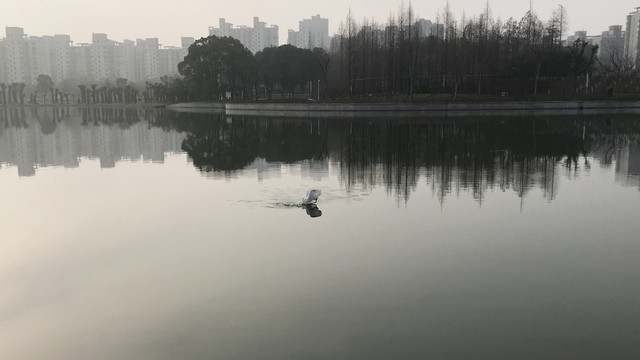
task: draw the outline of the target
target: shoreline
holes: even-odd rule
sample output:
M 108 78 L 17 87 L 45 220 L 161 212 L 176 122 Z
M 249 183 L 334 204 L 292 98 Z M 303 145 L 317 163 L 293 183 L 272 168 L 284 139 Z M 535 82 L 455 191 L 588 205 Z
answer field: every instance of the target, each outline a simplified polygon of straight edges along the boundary
M 168 105 L 167 109 L 179 112 L 223 113 L 230 116 L 268 116 L 291 117 L 324 117 L 343 118 L 366 117 L 447 116 L 470 116 L 519 115 L 568 115 L 591 114 L 640 114 L 640 101 L 634 100 L 595 100 L 591 101 L 525 101 L 459 102 L 405 103 L 394 102 L 382 103 L 318 103 L 314 102 L 300 103 L 231 103 L 213 102 L 183 103 Z
M 640 114 L 640 100 L 586 100 L 566 101 L 530 100 L 526 101 L 488 101 L 484 102 L 474 101 L 412 103 L 402 102 L 358 103 L 304 102 L 196 102 L 169 104 L 152 103 L 122 104 L 18 104 L 0 105 L 0 109 L 28 108 L 32 109 L 71 108 L 97 108 L 166 109 L 177 112 L 185 113 L 224 114 L 228 116 L 258 116 L 304 118 L 350 118 L 393 117 L 397 118 L 410 117 L 453 117 L 482 116 L 571 115 L 591 115 Z

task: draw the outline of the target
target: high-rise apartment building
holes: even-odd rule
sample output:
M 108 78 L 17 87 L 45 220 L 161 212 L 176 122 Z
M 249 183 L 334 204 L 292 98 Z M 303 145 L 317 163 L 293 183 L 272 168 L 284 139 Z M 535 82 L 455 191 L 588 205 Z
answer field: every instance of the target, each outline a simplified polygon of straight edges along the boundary
M 624 45 L 624 55 L 626 60 L 631 62 L 635 68 L 637 66 L 640 60 L 640 7 L 635 9 L 635 11 L 627 15 L 626 27 Z
M 195 41 L 196 40 L 192 37 L 181 37 L 182 57 L 186 56 L 188 54 L 188 50 L 191 44 L 193 44 Z
M 566 45 L 571 46 L 575 41 L 580 40 L 586 41 L 589 40 L 586 31 L 577 31 L 572 35 L 568 36 L 566 40 Z
M 254 17 L 253 24 L 253 28 L 245 26 L 238 26 L 234 27 L 233 24 L 227 23 L 224 18 L 219 18 L 219 28 L 209 27 L 209 35 L 221 37 L 231 37 L 238 40 L 254 54 L 262 50 L 267 47 L 277 47 L 279 44 L 278 25 L 266 26 L 266 22 L 261 22 L 258 17 Z
M 431 36 L 439 38 L 444 38 L 444 25 L 442 24 L 434 23 L 430 20 L 420 18 L 417 22 L 418 29 L 418 33 L 421 38 L 425 38 Z
M 160 46 L 158 38 L 148 38 L 143 40 L 138 38 L 136 41 L 136 62 L 138 78 L 135 80 L 142 81 L 146 79 L 158 78 L 162 75 L 160 71 L 160 63 L 159 52 Z
M 609 30 L 604 32 L 600 35 L 592 38 L 592 43 L 599 47 L 598 53 L 599 61 L 606 65 L 612 65 L 615 61 L 619 66 L 624 59 L 624 33 L 621 25 L 609 26 Z
M 114 69 L 113 74 L 115 78 L 124 78 L 130 80 L 137 80 L 136 63 L 136 49 L 135 42 L 131 40 L 124 40 L 122 43 L 118 42 L 114 43 Z
M 96 80 L 100 80 L 109 78 L 115 75 L 114 69 L 115 51 L 115 41 L 109 40 L 106 34 L 94 33 L 92 36 L 92 42 L 90 50 L 90 76 Z
M 6 56 L 5 43 L 1 37 L 0 40 L 0 83 L 5 83 L 6 81 L 6 72 L 5 68 L 7 60 L 6 61 Z
M 51 77 L 54 82 L 58 82 L 71 77 L 71 39 L 69 35 L 55 35 L 53 38 L 53 47 L 51 55 L 52 61 Z
M 184 57 L 183 52 L 183 48 L 179 47 L 166 46 L 159 50 L 158 54 L 159 56 L 159 70 L 160 74 L 165 75 L 173 76 L 178 75 L 177 65 L 182 61 Z
M 53 45 L 53 37 L 49 36 L 44 36 L 42 37 L 28 37 L 26 42 L 27 44 L 27 56 L 29 63 L 29 71 L 28 76 L 25 82 L 28 83 L 35 83 L 38 75 L 42 74 L 52 75 L 53 61 L 52 57 Z
M 288 43 L 299 48 L 307 49 L 320 48 L 328 49 L 330 45 L 329 32 L 329 23 L 328 19 L 322 18 L 318 14 L 308 19 L 304 19 L 299 22 L 299 31 L 289 30 L 288 33 Z
M 109 39 L 106 34 L 94 33 L 90 44 L 73 44 L 69 35 L 42 36 L 42 37 L 27 36 L 22 28 L 14 27 L 6 27 L 6 38 L 0 38 L 0 83 L 24 83 L 28 85 L 35 85 L 39 74 L 49 75 L 56 84 L 66 79 L 100 82 L 109 79 L 125 78 L 131 81 L 142 82 L 149 80 L 157 81 L 161 75 L 177 75 L 177 65 L 188 52 L 188 46 L 194 42 L 194 38 L 182 38 L 182 47 L 161 47 L 157 38 L 134 41 L 126 40 L 119 42 Z
M 35 83 L 38 75 L 43 74 L 49 75 L 55 82 L 60 81 L 70 76 L 70 50 L 71 44 L 69 35 L 62 35 L 35 37 L 26 35 L 21 27 L 6 27 L 6 39 L 0 40 L 0 81 L 7 83 L 15 82 L 28 84 Z
M 28 55 L 27 37 L 22 28 L 14 27 L 6 27 L 6 37 L 3 41 L 4 55 L 4 81 L 8 83 L 28 83 L 30 76 L 30 63 Z
M 79 44 L 76 44 L 70 48 L 70 57 L 71 61 L 70 66 L 70 77 L 77 79 L 86 79 L 91 78 L 91 50 L 92 44 L 83 43 Z

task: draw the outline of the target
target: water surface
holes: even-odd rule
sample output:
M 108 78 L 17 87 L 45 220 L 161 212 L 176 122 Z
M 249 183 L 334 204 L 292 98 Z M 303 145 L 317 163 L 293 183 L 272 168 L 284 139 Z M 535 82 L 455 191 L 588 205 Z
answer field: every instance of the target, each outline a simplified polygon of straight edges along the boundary
M 74 109 L 0 110 L 0 359 L 46 359 L 496 359 L 632 359 L 640 352 L 640 222 L 640 118 L 633 116 L 319 120 L 259 118 L 174 113 L 162 110 Z M 299 205 L 300 199 L 310 187 L 322 190 L 316 213 Z

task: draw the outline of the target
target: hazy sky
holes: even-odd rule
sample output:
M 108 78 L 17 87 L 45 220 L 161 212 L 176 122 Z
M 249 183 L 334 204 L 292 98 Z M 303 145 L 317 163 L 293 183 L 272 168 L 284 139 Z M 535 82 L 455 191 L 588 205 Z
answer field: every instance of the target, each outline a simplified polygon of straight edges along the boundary
M 0 11 L 0 27 L 13 26 L 23 27 L 28 35 L 38 36 L 42 35 L 65 34 L 71 35 L 73 41 L 79 43 L 91 41 L 91 33 L 107 33 L 111 39 L 119 41 L 139 38 L 158 37 L 162 45 L 179 45 L 181 36 L 191 36 L 197 38 L 208 35 L 208 26 L 218 26 L 218 18 L 222 17 L 235 25 L 251 25 L 255 15 L 263 21 L 280 26 L 280 44 L 286 43 L 287 28 L 297 29 L 299 20 L 318 14 L 330 20 L 330 34 L 335 33 L 351 7 L 355 19 L 373 18 L 380 22 L 385 21 L 391 12 L 397 12 L 401 1 L 361 0 L 333 0 L 311 1 L 273 0 L 268 1 L 258 0 L 231 1 L 225 0 L 187 0 L 175 1 L 139 0 L 112 0 L 103 2 L 83 0 L 1 0 Z M 561 4 L 568 10 L 570 31 L 586 30 L 591 34 L 598 34 L 614 24 L 624 25 L 626 15 L 640 4 L 638 0 L 615 0 L 606 2 L 591 0 L 533 0 L 534 11 L 544 20 L 548 19 L 554 8 Z M 520 18 L 529 9 L 529 0 L 490 0 L 490 6 L 495 17 L 506 19 L 510 17 Z M 464 13 L 470 18 L 483 12 L 485 4 L 484 0 L 450 0 L 451 9 L 458 18 Z M 446 3 L 446 0 L 412 1 L 417 16 L 433 20 Z M 4 37 L 3 29 L 0 37 Z

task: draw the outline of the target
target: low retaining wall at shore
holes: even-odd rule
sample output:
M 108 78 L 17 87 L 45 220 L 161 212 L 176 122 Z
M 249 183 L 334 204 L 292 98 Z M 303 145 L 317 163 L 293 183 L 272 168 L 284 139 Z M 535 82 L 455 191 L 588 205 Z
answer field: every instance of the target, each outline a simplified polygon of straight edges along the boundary
M 469 102 L 412 104 L 398 103 L 382 103 L 372 104 L 350 103 L 346 104 L 340 103 L 195 103 L 176 104 L 168 107 L 176 111 L 223 112 L 232 116 L 267 116 L 290 117 L 363 117 L 408 116 L 440 116 L 444 115 L 453 116 L 478 116 L 524 114 L 559 114 L 557 115 L 612 113 L 640 113 L 640 101 L 515 101 L 511 102 Z
M 221 102 L 195 102 L 191 103 L 180 103 L 174 104 L 167 106 L 167 108 L 173 110 L 181 112 L 196 112 L 200 113 L 204 112 L 219 113 L 224 113 L 226 104 Z

